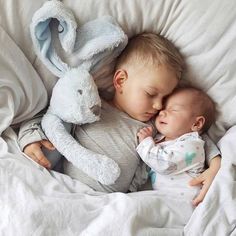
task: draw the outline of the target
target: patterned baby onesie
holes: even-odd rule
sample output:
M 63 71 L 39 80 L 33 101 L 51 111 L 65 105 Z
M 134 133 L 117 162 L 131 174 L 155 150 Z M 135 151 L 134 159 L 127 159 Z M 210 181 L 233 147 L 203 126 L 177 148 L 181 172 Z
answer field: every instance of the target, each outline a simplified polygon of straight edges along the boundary
M 152 137 L 148 137 L 141 142 L 136 149 L 138 153 L 142 159 L 151 169 L 150 173 L 153 189 L 158 190 L 165 195 L 179 196 L 188 198 L 193 199 L 199 191 L 200 187 L 190 187 L 188 183 L 192 178 L 198 176 L 204 169 L 205 156 L 204 147 L 204 142 L 201 138 L 197 132 L 191 132 L 183 135 L 178 138 L 174 140 L 166 141 L 155 143 Z

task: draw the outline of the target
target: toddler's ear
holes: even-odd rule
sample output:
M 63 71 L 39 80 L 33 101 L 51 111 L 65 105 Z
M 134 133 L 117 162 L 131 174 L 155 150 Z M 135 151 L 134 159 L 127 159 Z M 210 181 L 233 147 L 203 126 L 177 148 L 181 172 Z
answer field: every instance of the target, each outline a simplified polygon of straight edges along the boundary
M 113 83 L 115 88 L 119 93 L 122 89 L 123 83 L 125 82 L 128 77 L 128 75 L 126 71 L 127 70 L 119 69 L 115 71 L 113 78 Z
M 197 132 L 201 131 L 205 123 L 205 118 L 203 116 L 199 116 L 197 117 L 196 118 L 196 119 L 194 123 L 191 128 L 193 132 L 194 131 L 198 131 Z

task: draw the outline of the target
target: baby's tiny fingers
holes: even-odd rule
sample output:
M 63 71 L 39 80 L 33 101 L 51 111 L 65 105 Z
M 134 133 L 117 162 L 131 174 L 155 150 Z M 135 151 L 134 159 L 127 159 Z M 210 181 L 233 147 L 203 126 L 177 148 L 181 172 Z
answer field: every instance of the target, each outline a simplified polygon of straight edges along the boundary
M 149 133 L 148 129 L 146 127 L 141 130 L 140 131 L 141 134 L 145 135 Z
M 151 131 L 153 130 L 152 126 L 148 126 L 147 128 L 150 132 Z
M 137 134 L 138 137 L 142 135 L 142 132 L 139 131 Z
M 139 129 L 138 135 L 142 135 L 146 133 L 147 132 L 143 129 L 141 129 L 140 131 Z
M 150 127 L 145 127 L 143 128 L 145 131 L 149 131 L 150 129 Z

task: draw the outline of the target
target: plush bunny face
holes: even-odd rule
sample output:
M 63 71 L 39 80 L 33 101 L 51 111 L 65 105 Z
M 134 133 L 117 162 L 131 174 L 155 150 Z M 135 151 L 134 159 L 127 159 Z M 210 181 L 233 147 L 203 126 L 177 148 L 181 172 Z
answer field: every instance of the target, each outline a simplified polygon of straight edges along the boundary
M 63 77 L 59 79 L 54 87 L 50 103 L 50 111 L 54 114 L 61 118 L 63 121 L 76 124 L 80 124 L 91 123 L 96 121 L 100 119 L 101 100 L 98 93 L 97 87 L 91 75 L 87 71 L 80 68 L 72 69 L 65 73 Z

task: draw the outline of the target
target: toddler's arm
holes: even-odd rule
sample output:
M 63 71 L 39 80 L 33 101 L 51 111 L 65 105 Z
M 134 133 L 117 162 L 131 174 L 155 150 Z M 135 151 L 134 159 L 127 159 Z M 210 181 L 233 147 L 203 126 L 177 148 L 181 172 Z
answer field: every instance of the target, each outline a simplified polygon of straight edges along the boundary
M 219 155 L 211 159 L 209 166 L 210 167 L 206 170 L 199 176 L 191 180 L 189 184 L 192 186 L 202 184 L 202 188 L 200 192 L 197 197 L 193 200 L 193 204 L 197 206 L 200 202 L 202 202 L 204 198 L 214 179 L 220 167 L 221 163 L 221 158 Z
M 44 133 L 41 128 L 41 125 L 40 125 L 43 114 L 43 112 L 41 112 L 31 119 L 26 121 L 21 124 L 18 136 L 18 142 L 21 150 L 28 156 L 33 160 L 46 168 L 50 168 L 51 166 L 50 162 L 49 162 L 45 156 L 42 151 L 42 147 L 44 147 L 49 150 L 54 150 L 54 148 L 52 144 L 47 139 Z
M 209 137 L 206 133 L 202 137 L 205 142 L 205 151 L 207 164 L 209 165 L 209 168 L 206 170 L 199 176 L 190 181 L 190 185 L 193 186 L 202 184 L 202 188 L 198 196 L 193 200 L 193 205 L 197 205 L 201 202 L 202 202 L 216 175 L 220 167 L 221 162 L 221 158 L 219 149 Z
M 203 134 L 202 137 L 202 138 L 205 142 L 204 148 L 205 150 L 206 161 L 208 166 L 210 165 L 211 160 L 217 156 L 220 156 L 221 155 L 220 151 L 216 145 L 210 138 L 207 134 Z

